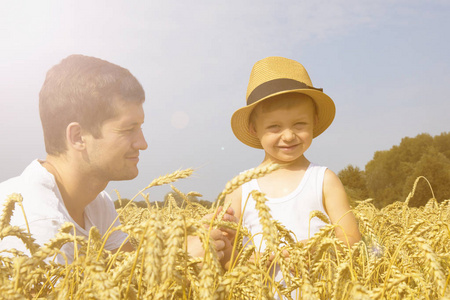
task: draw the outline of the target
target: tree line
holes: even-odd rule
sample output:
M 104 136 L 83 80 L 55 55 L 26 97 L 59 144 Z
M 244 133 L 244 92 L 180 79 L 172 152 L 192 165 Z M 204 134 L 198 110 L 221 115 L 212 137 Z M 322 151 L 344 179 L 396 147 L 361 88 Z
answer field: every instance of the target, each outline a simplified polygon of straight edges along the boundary
M 347 191 L 352 206 L 357 205 L 357 201 L 372 198 L 373 203 L 376 207 L 381 208 L 396 201 L 404 201 L 412 190 L 416 179 L 421 176 L 427 178 L 419 180 L 413 195 L 408 204 L 413 207 L 418 207 L 426 204 L 434 196 L 439 201 L 450 199 L 450 132 L 445 132 L 433 137 L 426 133 L 420 134 L 413 138 L 407 137 L 403 138 L 400 144 L 393 147 L 389 150 L 375 152 L 373 159 L 367 163 L 364 170 L 349 164 L 345 169 L 341 170 L 338 175 Z
M 168 205 L 171 200 L 176 206 L 181 208 L 185 208 L 188 203 L 196 203 L 201 205 L 206 208 L 210 208 L 212 206 L 212 202 L 207 200 L 200 199 L 198 198 L 202 196 L 198 194 L 189 194 L 185 195 L 184 194 L 185 198 L 179 194 L 175 192 L 168 192 L 164 197 L 163 201 L 151 201 L 149 205 L 159 207 L 164 207 Z M 116 200 L 114 203 L 116 209 L 124 207 L 132 200 L 126 199 Z M 135 205 L 141 208 L 147 208 L 148 206 L 145 201 L 134 201 Z
M 399 145 L 395 145 L 389 150 L 375 152 L 372 160 L 367 163 L 364 170 L 350 164 L 342 170 L 338 174 L 347 192 L 351 204 L 354 208 L 359 201 L 371 198 L 373 203 L 377 208 L 381 208 L 396 201 L 404 201 L 412 190 L 416 179 L 421 176 L 425 178 L 418 181 L 413 197 L 409 201 L 409 206 L 418 207 L 426 204 L 434 196 L 439 202 L 450 198 L 450 132 L 445 132 L 433 137 L 426 133 L 420 134 L 413 138 L 407 137 L 403 138 Z M 162 201 L 153 201 L 151 205 L 166 206 L 171 196 L 178 207 L 183 207 L 188 203 L 178 193 L 168 192 Z M 199 199 L 196 195 L 187 194 L 188 201 L 198 203 L 208 208 L 212 205 L 211 201 Z M 114 201 L 116 208 L 122 207 L 129 202 L 128 198 Z M 148 207 L 145 201 L 134 202 L 138 207 Z

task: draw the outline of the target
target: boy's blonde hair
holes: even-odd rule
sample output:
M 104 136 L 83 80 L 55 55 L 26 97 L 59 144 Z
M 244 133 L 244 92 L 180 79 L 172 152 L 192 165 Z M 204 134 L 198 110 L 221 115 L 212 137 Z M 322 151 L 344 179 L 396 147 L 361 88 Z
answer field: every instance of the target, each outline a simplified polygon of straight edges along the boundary
M 318 114 L 317 110 L 317 106 L 314 100 L 309 96 L 304 94 L 298 93 L 289 93 L 275 96 L 257 104 L 250 114 L 249 119 L 249 126 L 252 125 L 254 126 L 258 114 L 262 113 L 271 112 L 277 109 L 289 109 L 297 105 L 301 101 L 311 101 L 313 105 L 314 115 L 317 116 Z M 299 95 L 296 97 L 286 97 L 286 95 Z

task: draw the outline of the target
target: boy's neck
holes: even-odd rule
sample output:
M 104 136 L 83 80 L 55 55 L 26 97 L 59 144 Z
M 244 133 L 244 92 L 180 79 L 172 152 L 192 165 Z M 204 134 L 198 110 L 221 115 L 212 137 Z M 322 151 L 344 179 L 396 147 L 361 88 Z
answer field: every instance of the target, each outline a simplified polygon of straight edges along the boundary
M 264 166 L 270 163 L 275 163 L 283 165 L 283 169 L 292 170 L 298 170 L 307 169 L 310 163 L 310 161 L 303 155 L 294 161 L 290 162 L 286 162 L 278 161 L 274 160 L 266 154 L 266 155 L 263 161 L 260 165 L 260 167 Z
M 310 164 L 310 162 L 302 155 L 303 159 L 298 159 L 290 164 L 282 163 L 285 165 L 283 167 L 277 170 L 262 177 L 257 179 L 260 190 L 270 198 L 281 198 L 286 196 L 293 192 L 298 187 L 302 180 L 304 175 Z M 272 162 L 272 160 L 264 160 L 261 166 L 266 164 Z

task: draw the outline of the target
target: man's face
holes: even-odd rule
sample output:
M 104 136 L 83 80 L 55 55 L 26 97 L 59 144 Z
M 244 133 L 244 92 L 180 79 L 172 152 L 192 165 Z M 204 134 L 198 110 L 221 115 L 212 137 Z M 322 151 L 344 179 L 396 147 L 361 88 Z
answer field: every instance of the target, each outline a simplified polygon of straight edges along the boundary
M 101 138 L 95 138 L 91 135 L 86 135 L 86 159 L 88 162 L 89 175 L 94 176 L 98 179 L 108 182 L 114 180 L 129 180 L 135 178 L 138 174 L 139 151 L 147 148 L 147 144 L 142 131 L 141 127 L 144 122 L 144 113 L 142 104 L 138 103 L 128 103 L 118 100 L 115 117 L 105 121 L 101 128 Z

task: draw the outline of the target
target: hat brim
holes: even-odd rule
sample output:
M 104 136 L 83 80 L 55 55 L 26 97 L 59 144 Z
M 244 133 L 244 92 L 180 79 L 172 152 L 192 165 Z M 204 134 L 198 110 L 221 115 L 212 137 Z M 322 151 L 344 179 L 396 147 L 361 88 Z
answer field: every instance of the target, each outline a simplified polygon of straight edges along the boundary
M 294 90 L 289 90 L 276 93 L 267 96 L 251 104 L 241 108 L 234 112 L 231 119 L 231 125 L 233 132 L 238 139 L 245 144 L 251 147 L 261 149 L 263 148 L 258 138 L 249 132 L 249 118 L 251 113 L 256 106 L 258 104 L 265 100 L 278 95 L 290 93 L 298 93 L 310 96 L 314 101 L 316 105 L 318 118 L 318 122 L 313 130 L 313 138 L 317 137 L 329 127 L 333 121 L 335 116 L 335 105 L 332 99 L 327 95 L 319 90 L 307 89 L 298 89 Z

